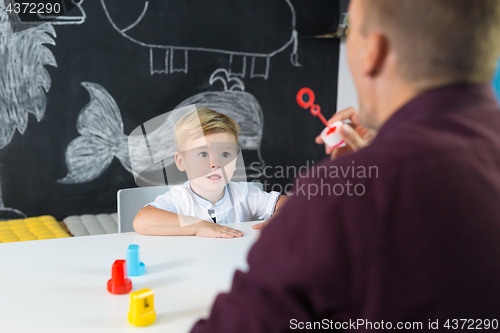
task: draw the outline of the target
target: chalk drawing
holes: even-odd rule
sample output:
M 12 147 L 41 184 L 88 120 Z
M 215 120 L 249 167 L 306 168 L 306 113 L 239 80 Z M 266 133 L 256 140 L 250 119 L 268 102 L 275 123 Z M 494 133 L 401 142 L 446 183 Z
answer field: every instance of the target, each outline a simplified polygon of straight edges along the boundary
M 174 164 L 174 155 L 176 151 L 173 129 L 178 120 L 187 113 L 195 110 L 196 106 L 190 104 L 189 106 L 171 111 L 149 120 L 136 129 L 128 137 L 129 151 L 134 178 L 139 187 L 148 184 L 163 185 L 167 183 L 171 185 L 180 183 L 175 179 L 173 179 L 172 174 L 166 170 Z
M 46 93 L 50 89 L 51 83 L 50 75 L 44 67 L 46 65 L 57 67 L 57 63 L 52 53 L 44 44 L 55 45 L 56 32 L 51 25 L 43 24 L 21 32 L 13 33 L 5 8 L 4 2 L 0 0 L 0 149 L 9 144 L 16 131 L 23 135 L 27 127 L 28 116 L 31 112 L 39 122 L 43 118 L 46 107 Z M 14 209 L 4 207 L 1 192 L 0 193 L 0 211 L 8 211 L 15 212 L 19 215 L 24 216 L 24 214 Z
M 123 124 L 120 111 L 115 101 L 107 91 L 103 87 L 98 84 L 89 82 L 80 83 L 86 88 L 90 95 L 91 100 L 82 110 L 79 115 L 77 122 L 77 129 L 80 136 L 73 140 L 68 146 L 66 152 L 66 162 L 68 169 L 68 175 L 62 179 L 58 180 L 58 182 L 67 184 L 88 182 L 98 177 L 108 168 L 114 157 L 117 157 L 125 169 L 131 172 L 130 160 L 128 154 L 127 138 L 123 133 Z
M 4 206 L 1 188 L 0 189 L 0 220 L 3 219 L 10 219 L 19 217 L 23 218 L 27 218 L 27 215 L 21 211 L 18 210 L 14 208 L 9 208 Z
M 175 144 L 173 129 L 178 120 L 187 113 L 193 109 L 188 106 L 196 103 L 196 107 L 208 107 L 233 118 L 240 126 L 239 146 L 243 150 L 255 151 L 258 159 L 258 164 L 254 164 L 251 169 L 245 168 L 254 172 L 264 167 L 265 163 L 261 156 L 260 152 L 263 130 L 263 113 L 260 105 L 253 95 L 244 91 L 245 87 L 242 81 L 238 78 L 230 75 L 226 69 L 217 69 L 210 78 L 210 84 L 221 83 L 225 91 L 210 91 L 201 93 L 191 97 L 180 103 L 173 111 L 158 117 L 163 117 L 155 126 L 154 130 L 147 130 L 149 145 L 145 148 L 143 139 L 132 140 L 123 134 L 123 124 L 119 108 L 112 96 L 99 84 L 87 82 L 81 82 L 88 91 L 92 99 L 81 111 L 77 121 L 77 130 L 80 135 L 69 144 L 66 150 L 66 162 L 68 169 L 67 176 L 57 181 L 66 184 L 87 182 L 96 179 L 108 168 L 113 158 L 117 157 L 125 169 L 148 184 L 164 184 L 163 177 L 157 181 L 140 176 L 132 170 L 147 170 L 151 172 L 161 171 L 174 164 Z M 152 164 L 152 160 L 160 162 Z
M 45 114 L 46 100 L 45 94 L 51 87 L 51 78 L 44 65 L 58 66 L 53 54 L 44 44 L 56 45 L 53 38 L 57 35 L 52 26 L 45 24 L 22 32 L 12 33 L 9 21 L 5 11 L 1 9 L 4 3 L 0 2 L 0 50 L 0 148 L 5 147 L 11 140 L 16 129 L 23 135 L 27 127 L 29 113 L 33 113 L 39 122 Z
M 225 91 L 211 91 L 200 93 L 187 99 L 176 106 L 176 109 L 181 108 L 188 105 L 195 104 L 197 108 L 206 107 L 227 115 L 233 119 L 240 125 L 241 131 L 239 137 L 239 145 L 242 150 L 256 150 L 261 169 L 266 165 L 262 157 L 260 151 L 263 133 L 264 119 L 262 108 L 256 98 L 251 94 L 245 91 L 245 84 L 238 78 L 229 74 L 226 69 L 218 69 L 212 75 L 209 82 L 212 86 L 216 82 L 221 82 Z
M 239 78 L 230 75 L 226 69 L 218 69 L 211 76 L 209 82 L 212 86 L 217 82 L 221 83 L 224 89 L 223 91 L 209 91 L 200 93 L 185 100 L 175 107 L 174 111 L 157 117 L 147 122 L 138 134 L 132 133 L 129 137 L 129 153 L 133 170 L 133 175 L 137 179 L 146 169 L 151 176 L 146 182 L 157 184 L 165 184 L 165 179 L 160 171 L 165 170 L 174 164 L 174 155 L 176 151 L 174 134 L 172 130 L 179 119 L 196 108 L 206 107 L 227 115 L 235 120 L 240 125 L 239 146 L 242 151 L 254 151 L 257 159 L 254 164 L 248 163 L 244 166 L 241 174 L 242 178 L 258 176 L 258 170 L 262 170 L 265 165 L 260 150 L 262 140 L 264 119 L 262 109 L 256 98 L 251 94 L 245 91 L 245 86 Z M 168 177 L 173 178 L 171 173 Z M 144 137 L 141 133 L 145 132 Z
M 139 25 L 143 20 L 148 12 L 150 5 L 150 1 L 145 1 L 142 10 L 135 21 L 124 28 L 119 28 L 111 16 L 105 2 L 110 0 L 101 0 L 106 16 L 114 29 L 121 35 L 136 44 L 149 49 L 150 57 L 150 75 L 159 74 L 166 74 L 178 72 L 188 73 L 189 68 L 188 63 L 188 51 L 194 51 L 205 52 L 228 55 L 230 65 L 228 69 L 229 74 L 245 78 L 247 70 L 247 58 L 250 58 L 250 78 L 260 77 L 267 80 L 269 76 L 271 58 L 292 46 L 292 52 L 290 56 L 291 64 L 296 67 L 301 66 L 298 60 L 298 34 L 296 28 L 296 14 L 295 9 L 290 0 L 280 0 L 286 2 L 290 10 L 291 20 L 291 35 L 289 41 L 268 53 L 250 51 L 246 52 L 206 47 L 187 46 L 159 44 L 141 41 L 131 36 L 129 32 Z M 242 66 L 242 70 L 233 72 L 232 68 L 233 62 L 235 57 L 241 57 Z M 154 61 L 155 57 L 159 57 L 164 65 L 163 68 L 155 68 Z M 183 65 L 179 67 L 174 64 L 174 57 L 182 56 Z M 185 20 L 195 21 L 197 17 L 190 17 Z M 262 69 L 258 69 L 256 63 L 261 62 Z
M 79 25 L 84 23 L 87 17 L 82 5 L 84 0 L 71 0 L 72 5 L 69 9 L 69 13 L 73 13 L 68 15 L 68 9 L 65 1 L 57 1 L 61 6 L 61 13 L 67 13 L 63 15 L 56 15 L 44 14 L 37 12 L 38 20 L 32 21 L 28 20 L 26 17 L 22 20 L 14 11 L 9 14 L 11 24 L 15 32 L 23 31 L 43 24 L 58 25 Z M 19 1 L 9 0 L 4 0 L 7 2 L 13 4 L 14 2 L 19 3 Z M 27 1 L 25 4 L 29 4 Z
M 49 24 L 56 25 L 79 25 L 84 23 L 86 19 L 86 14 L 82 6 L 83 0 L 70 0 L 74 7 L 69 11 L 75 11 L 75 7 L 81 12 L 77 15 L 70 15 L 66 14 L 61 16 L 38 14 L 38 17 L 44 20 L 50 20 Z M 65 1 L 61 1 L 63 9 L 63 12 L 67 13 L 67 9 L 65 7 Z

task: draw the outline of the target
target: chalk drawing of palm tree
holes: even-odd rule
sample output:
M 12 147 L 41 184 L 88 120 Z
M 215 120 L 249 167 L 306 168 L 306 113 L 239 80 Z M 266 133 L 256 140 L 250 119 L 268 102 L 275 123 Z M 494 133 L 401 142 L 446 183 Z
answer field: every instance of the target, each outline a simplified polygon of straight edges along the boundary
M 46 107 L 46 100 L 45 93 L 50 89 L 51 83 L 50 75 L 44 66 L 49 65 L 57 67 L 57 63 L 53 54 L 44 44 L 56 45 L 54 39 L 56 35 L 54 28 L 49 24 L 45 24 L 13 34 L 3 1 L 0 1 L 0 149 L 8 145 L 11 141 L 16 131 L 23 135 L 27 127 L 28 117 L 31 112 L 39 122 L 43 118 Z M 5 208 L 2 195 L 0 188 L 0 215 L 25 217 L 25 214 L 14 208 Z

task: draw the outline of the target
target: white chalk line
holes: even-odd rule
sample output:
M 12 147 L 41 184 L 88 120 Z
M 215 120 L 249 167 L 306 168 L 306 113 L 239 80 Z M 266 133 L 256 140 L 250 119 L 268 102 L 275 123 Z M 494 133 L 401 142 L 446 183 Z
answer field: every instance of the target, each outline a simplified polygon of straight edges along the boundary
M 233 56 L 254 57 L 269 58 L 273 57 L 277 54 L 282 52 L 291 45 L 294 44 L 293 52 L 290 57 L 292 65 L 299 67 L 297 50 L 298 52 L 298 34 L 296 30 L 296 12 L 290 0 L 285 0 L 290 8 L 292 15 L 292 35 L 289 41 L 280 48 L 268 54 L 264 53 L 245 52 L 235 51 L 231 51 L 220 49 L 216 49 L 201 47 L 177 46 L 146 43 L 139 41 L 124 32 L 129 30 L 130 26 L 124 29 L 121 29 L 115 24 L 110 15 L 104 0 L 100 0 L 105 12 L 106 17 L 114 29 L 124 37 L 134 43 L 147 48 L 163 49 L 170 50 L 172 57 L 173 52 L 178 50 L 203 52 L 223 54 Z M 143 11 L 137 20 L 132 25 L 136 26 L 143 18 L 147 11 L 148 7 L 149 1 L 146 1 Z M 251 77 L 262 77 L 267 80 L 269 73 L 269 68 L 266 69 L 264 74 L 255 74 L 255 72 L 251 72 Z M 168 74 L 168 70 L 153 70 L 151 64 L 150 69 L 151 75 L 155 73 L 163 73 Z M 187 63 L 184 69 L 177 69 L 173 72 L 181 72 L 188 73 L 188 66 Z M 152 62 L 152 57 L 150 57 L 150 62 Z M 173 68 L 171 66 L 171 74 Z M 256 61 L 253 58 L 253 63 Z

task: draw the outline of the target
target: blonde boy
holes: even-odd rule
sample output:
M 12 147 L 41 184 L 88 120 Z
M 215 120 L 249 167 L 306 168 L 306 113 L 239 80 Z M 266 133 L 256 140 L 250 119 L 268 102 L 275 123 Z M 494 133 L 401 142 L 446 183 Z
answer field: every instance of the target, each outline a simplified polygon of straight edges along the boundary
M 188 181 L 182 185 L 174 187 L 140 210 L 132 223 L 137 233 L 152 235 L 190 235 L 227 238 L 240 237 L 244 234 L 240 231 L 223 226 L 223 224 L 261 219 L 265 220 L 270 218 L 280 205 L 284 203 L 284 197 L 277 192 L 266 193 L 247 183 L 238 183 L 230 181 L 236 169 L 236 161 L 239 152 L 238 143 L 239 126 L 234 120 L 225 115 L 206 108 L 200 108 L 185 115 L 176 124 L 174 130 L 176 145 L 175 163 L 178 169 L 187 174 Z

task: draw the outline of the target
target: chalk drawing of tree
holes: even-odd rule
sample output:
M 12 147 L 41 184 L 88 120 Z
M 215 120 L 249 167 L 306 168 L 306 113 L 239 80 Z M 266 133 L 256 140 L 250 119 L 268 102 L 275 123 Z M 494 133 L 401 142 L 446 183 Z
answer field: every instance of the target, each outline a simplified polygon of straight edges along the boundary
M 0 149 L 9 144 L 16 131 L 23 135 L 27 127 L 28 117 L 31 112 L 39 122 L 43 118 L 46 107 L 46 95 L 51 85 L 51 78 L 44 66 L 49 65 L 57 67 L 57 63 L 53 54 L 44 44 L 56 45 L 54 39 L 56 35 L 54 28 L 49 24 L 45 24 L 13 34 L 3 2 L 0 0 Z M 0 189 L 0 213 L 10 212 L 16 215 L 25 216 L 25 214 L 13 208 L 5 208 Z

